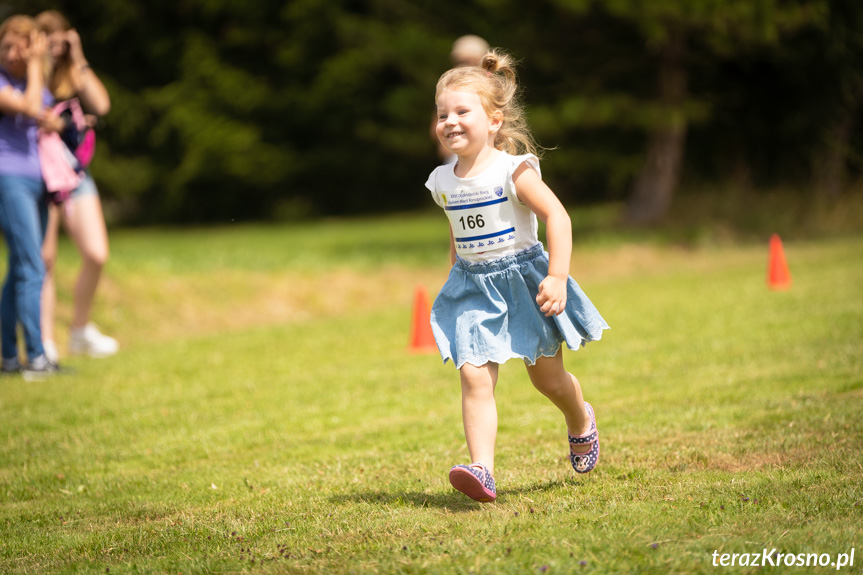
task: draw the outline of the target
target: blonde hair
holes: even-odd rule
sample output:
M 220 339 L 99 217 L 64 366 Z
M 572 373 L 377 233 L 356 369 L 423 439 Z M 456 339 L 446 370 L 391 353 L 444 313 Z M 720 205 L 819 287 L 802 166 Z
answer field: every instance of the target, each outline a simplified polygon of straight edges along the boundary
M 440 78 L 436 87 L 436 97 L 446 90 L 466 91 L 478 94 L 487 115 L 499 113 L 502 119 L 501 127 L 495 136 L 494 147 L 513 155 L 529 153 L 538 155 L 538 147 L 527 123 L 515 72 L 515 63 L 511 56 L 494 49 L 483 55 L 478 66 L 456 67 L 444 73 Z
M 59 100 L 66 100 L 75 96 L 77 92 L 78 79 L 75 74 L 68 49 L 63 56 L 52 63 L 48 78 L 48 86 L 53 95 Z M 68 31 L 71 27 L 67 19 L 59 12 L 55 10 L 47 10 L 36 16 L 35 21 L 39 30 L 49 35 L 58 31 L 63 32 Z
M 11 33 L 29 39 L 31 32 L 37 29 L 34 19 L 28 16 L 20 15 L 13 15 L 5 20 L 0 26 L 0 39 Z
M 25 38 L 29 44 L 31 32 L 38 30 L 36 22 L 33 18 L 23 15 L 13 15 L 6 19 L 0 26 L 0 40 L 11 34 Z M 48 75 L 48 59 L 47 54 L 42 64 L 43 73 L 47 82 Z

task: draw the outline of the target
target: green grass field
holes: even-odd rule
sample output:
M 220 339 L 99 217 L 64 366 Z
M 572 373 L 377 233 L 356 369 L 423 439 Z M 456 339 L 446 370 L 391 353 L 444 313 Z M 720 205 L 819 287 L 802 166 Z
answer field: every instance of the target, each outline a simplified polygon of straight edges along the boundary
M 564 356 L 597 412 L 602 448 L 599 466 L 587 477 L 576 476 L 569 465 L 563 418 L 532 386 L 518 361 L 503 366 L 497 392 L 500 423 L 496 463 L 499 498 L 493 505 L 472 502 L 448 486 L 448 468 L 469 461 L 462 435 L 457 371 L 434 355 L 412 354 L 408 346 L 414 288 L 422 284 L 433 296 L 447 275 L 446 220 L 437 214 L 268 227 L 117 231 L 94 320 L 121 341 L 121 354 L 105 360 L 68 359 L 76 373 L 29 385 L 16 377 L 0 379 L 0 573 L 779 573 L 836 572 L 836 567 L 789 567 L 772 555 L 766 565 L 713 566 L 714 559 L 729 554 L 812 554 L 850 563 L 842 572 L 863 570 L 863 236 L 785 242 L 794 283 L 790 291 L 774 292 L 766 288 L 767 242 L 684 247 L 636 233 L 576 242 L 571 271 L 611 325 L 601 341 Z M 60 324 L 68 320 L 76 256 L 67 241 L 60 246 Z

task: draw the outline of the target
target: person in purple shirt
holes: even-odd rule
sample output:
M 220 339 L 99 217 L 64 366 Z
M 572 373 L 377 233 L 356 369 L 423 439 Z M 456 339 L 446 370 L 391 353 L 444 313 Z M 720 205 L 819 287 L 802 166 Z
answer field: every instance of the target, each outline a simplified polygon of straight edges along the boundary
M 45 356 L 41 339 L 40 316 L 40 297 L 45 268 L 41 256 L 41 246 L 47 218 L 46 192 L 41 172 L 37 142 L 38 130 L 57 131 L 63 129 L 62 120 L 48 108 L 54 100 L 44 83 L 47 43 L 45 35 L 39 32 L 33 18 L 16 14 L 0 24 L 0 224 L 8 249 L 8 270 L 0 301 L 0 338 L 2 353 L 2 372 L 9 373 L 21 371 L 26 379 L 36 379 L 58 372 L 58 367 Z M 26 346 L 27 362 L 22 365 L 18 357 L 17 326 L 21 323 Z

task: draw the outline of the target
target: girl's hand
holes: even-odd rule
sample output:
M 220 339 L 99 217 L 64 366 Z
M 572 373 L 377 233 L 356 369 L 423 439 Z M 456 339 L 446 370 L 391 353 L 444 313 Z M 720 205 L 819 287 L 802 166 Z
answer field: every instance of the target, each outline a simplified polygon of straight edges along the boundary
M 43 33 L 35 30 L 30 33 L 30 41 L 25 53 L 25 59 L 28 61 L 41 61 L 48 48 L 48 43 L 47 36 Z
M 72 61 L 79 65 L 84 65 L 87 63 L 84 54 L 80 36 L 76 29 L 72 28 L 66 32 L 65 39 L 69 46 L 69 54 Z
M 49 132 L 59 132 L 63 130 L 65 126 L 64 120 L 57 114 L 53 110 L 45 109 L 36 120 L 37 120 L 37 126 L 44 131 Z
M 547 317 L 561 314 L 565 309 L 567 298 L 567 280 L 556 276 L 549 275 L 540 283 L 538 293 L 536 300 L 541 312 Z

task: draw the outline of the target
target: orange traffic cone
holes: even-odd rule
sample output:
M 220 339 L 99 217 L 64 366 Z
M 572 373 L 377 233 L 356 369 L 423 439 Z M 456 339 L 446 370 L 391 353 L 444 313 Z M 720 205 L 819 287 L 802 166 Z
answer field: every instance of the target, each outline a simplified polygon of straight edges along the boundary
M 770 239 L 770 247 L 767 282 L 770 289 L 777 290 L 785 290 L 791 288 L 791 277 L 785 256 L 781 239 L 777 234 L 773 234 Z
M 411 333 L 410 350 L 415 353 L 429 353 L 438 351 L 433 334 L 430 321 L 430 309 L 428 301 L 428 296 L 423 286 L 417 286 L 415 293 L 413 315 Z

